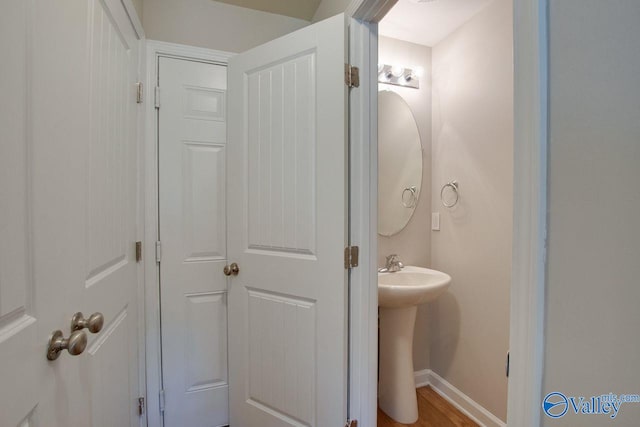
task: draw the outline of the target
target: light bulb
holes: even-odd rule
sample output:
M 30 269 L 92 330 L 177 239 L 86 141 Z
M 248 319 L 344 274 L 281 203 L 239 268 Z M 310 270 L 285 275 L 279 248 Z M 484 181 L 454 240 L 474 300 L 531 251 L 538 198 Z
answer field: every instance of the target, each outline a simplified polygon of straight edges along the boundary
M 397 78 L 403 75 L 404 71 L 404 68 L 399 66 L 393 66 L 391 69 L 391 74 L 395 77 Z

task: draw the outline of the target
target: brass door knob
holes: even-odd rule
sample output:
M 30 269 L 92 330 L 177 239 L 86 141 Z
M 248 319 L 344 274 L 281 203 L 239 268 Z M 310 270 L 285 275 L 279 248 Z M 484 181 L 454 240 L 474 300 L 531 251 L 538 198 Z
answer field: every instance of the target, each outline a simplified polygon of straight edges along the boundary
M 81 354 L 86 349 L 87 343 L 87 337 L 85 332 L 81 331 L 74 331 L 68 338 L 64 338 L 62 331 L 58 330 L 53 332 L 48 344 L 47 353 L 47 359 L 52 361 L 57 359 L 63 350 L 67 350 L 73 356 Z
M 239 272 L 239 268 L 238 264 L 234 262 L 234 263 L 225 266 L 223 271 L 226 276 L 237 276 Z
M 71 332 L 86 328 L 92 333 L 98 333 L 102 328 L 104 324 L 104 317 L 101 313 L 97 312 L 93 314 L 86 320 L 81 312 L 78 312 L 73 315 L 71 322 Z

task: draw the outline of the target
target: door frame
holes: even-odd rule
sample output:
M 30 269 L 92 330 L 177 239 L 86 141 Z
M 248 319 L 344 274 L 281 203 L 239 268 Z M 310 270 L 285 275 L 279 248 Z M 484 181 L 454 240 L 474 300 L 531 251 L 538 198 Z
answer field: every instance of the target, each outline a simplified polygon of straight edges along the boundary
M 156 261 L 156 252 L 155 247 L 158 236 L 159 213 L 158 204 L 158 114 L 155 104 L 155 88 L 158 82 L 158 70 L 159 58 L 164 57 L 210 63 L 217 65 L 227 66 L 229 58 L 235 55 L 234 53 L 152 40 L 146 40 L 146 70 L 144 98 L 145 123 L 144 164 L 143 176 L 144 180 L 144 217 L 145 221 L 143 247 L 144 278 L 144 293 L 146 332 L 144 340 L 146 349 L 146 409 L 148 426 L 159 427 L 164 424 L 160 412 L 160 393 L 162 389 L 161 343 L 160 334 L 159 265 Z
M 512 276 L 510 291 L 510 368 L 507 411 L 507 426 L 540 426 L 540 404 L 544 363 L 544 334 L 548 181 L 547 172 L 548 138 L 548 0 L 514 0 L 514 212 Z M 377 229 L 377 45 L 378 37 L 377 24 L 398 0 L 351 0 L 345 13 L 357 20 L 350 28 L 351 41 L 350 60 L 361 69 L 360 89 L 350 93 L 352 170 L 351 175 L 352 243 L 360 246 L 360 266 L 352 271 L 350 338 L 351 357 L 350 386 L 350 419 L 357 419 L 362 426 L 375 426 L 377 406 Z
M 514 0 L 514 90 L 514 220 L 510 331 L 511 364 L 509 382 L 507 425 L 539 425 L 544 361 L 544 332 L 547 217 L 548 89 L 548 0 Z M 352 271 L 350 309 L 350 369 L 349 418 L 358 420 L 361 426 L 375 426 L 377 414 L 377 301 L 377 146 L 370 143 L 377 140 L 377 24 L 398 0 L 351 0 L 345 14 L 358 20 L 350 26 L 350 62 L 360 67 L 361 87 L 350 92 L 351 186 L 351 240 L 361 248 L 360 266 Z M 154 104 L 158 57 L 164 56 L 203 61 L 225 65 L 232 53 L 148 40 L 146 50 L 145 141 L 144 152 L 145 224 L 144 247 L 146 336 L 147 408 L 152 407 L 154 411 L 147 411 L 149 426 L 160 426 L 159 399 L 160 383 L 160 331 L 158 289 L 158 266 L 155 261 L 155 244 L 158 226 L 157 181 L 157 116 Z
M 145 234 L 146 221 L 145 214 L 146 208 L 144 199 L 145 189 L 145 182 L 144 171 L 145 159 L 143 158 L 146 132 L 146 113 L 144 107 L 138 110 L 137 119 L 136 148 L 137 152 L 136 215 L 136 241 L 143 241 Z M 138 265 L 137 274 L 138 344 L 138 386 L 140 398 L 146 398 L 146 381 L 147 377 L 146 366 L 146 349 L 145 300 L 145 266 Z M 122 0 L 122 3 L 139 38 L 138 43 L 137 73 L 138 82 L 144 82 L 146 66 L 145 62 L 146 36 L 141 22 L 132 0 Z M 142 427 L 147 426 L 146 412 L 139 417 L 138 425 Z

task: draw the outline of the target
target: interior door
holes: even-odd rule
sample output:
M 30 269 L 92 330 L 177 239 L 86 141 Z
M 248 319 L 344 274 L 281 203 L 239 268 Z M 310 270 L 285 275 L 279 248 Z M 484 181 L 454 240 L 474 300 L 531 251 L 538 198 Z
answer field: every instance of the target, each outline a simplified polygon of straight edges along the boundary
M 162 100 L 159 110 L 159 232 L 162 245 L 162 258 L 160 264 L 162 338 L 162 375 L 165 398 L 164 423 L 166 427 L 206 427 L 228 425 L 227 342 L 227 282 L 223 272 L 226 256 L 225 148 L 226 144 L 226 66 L 162 57 L 159 61 L 158 72 Z
M 347 276 L 343 256 L 347 238 L 347 163 L 346 114 L 347 88 L 343 79 L 347 56 L 345 16 L 338 15 L 236 56 L 229 61 L 228 232 L 229 261 L 239 264 L 239 274 L 230 278 L 229 315 L 229 360 L 231 425 L 237 427 L 296 426 L 343 426 L 346 419 L 347 338 Z
M 0 375 L 0 426 L 138 426 L 137 401 L 139 394 L 138 359 L 138 289 L 135 255 L 137 212 L 137 119 L 136 86 L 139 40 L 121 0 L 53 2 L 47 0 L 12 0 L 4 2 L 0 19 L 0 84 L 2 141 L 0 145 Z M 60 330 L 65 339 L 69 337 L 71 315 L 80 311 L 86 316 L 99 311 L 106 319 L 100 332 L 94 334 L 85 329 L 79 333 L 88 337 L 88 344 L 80 356 L 72 356 L 64 349 L 56 360 L 47 361 L 47 343 L 54 330 Z

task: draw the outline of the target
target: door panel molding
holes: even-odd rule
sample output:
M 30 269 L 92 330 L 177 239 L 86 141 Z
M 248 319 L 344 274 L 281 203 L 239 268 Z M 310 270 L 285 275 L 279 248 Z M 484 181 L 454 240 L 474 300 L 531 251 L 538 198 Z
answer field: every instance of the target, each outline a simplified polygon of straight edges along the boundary
M 248 71 L 246 75 L 250 95 L 248 125 L 248 188 L 247 199 L 249 216 L 248 221 L 247 247 L 256 251 L 267 250 L 312 255 L 316 253 L 317 226 L 316 215 L 317 184 L 315 175 L 317 144 L 315 130 L 316 83 L 313 72 L 316 60 L 314 51 L 305 54 L 282 58 L 265 68 Z M 293 171 L 283 167 L 288 164 L 297 164 Z M 287 222 L 286 218 L 296 218 Z

